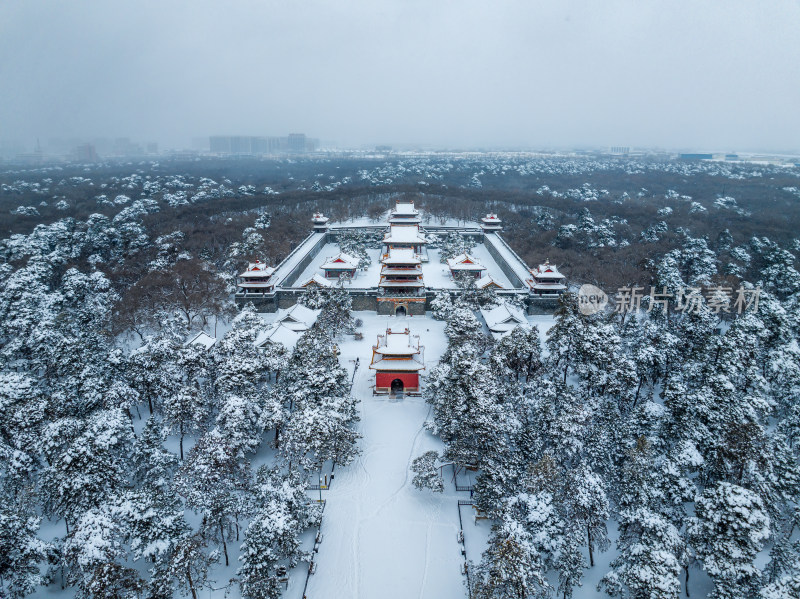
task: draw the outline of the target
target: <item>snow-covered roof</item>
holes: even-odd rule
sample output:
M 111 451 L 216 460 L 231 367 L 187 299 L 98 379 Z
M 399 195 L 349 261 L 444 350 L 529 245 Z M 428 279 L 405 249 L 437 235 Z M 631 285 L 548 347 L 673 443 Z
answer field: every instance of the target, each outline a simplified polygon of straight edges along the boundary
M 329 220 L 329 218 L 324 216 L 322 213 L 314 213 L 312 219 L 313 223 L 327 223 Z
M 289 349 L 293 348 L 302 335 L 304 331 L 296 331 L 279 323 L 273 326 L 268 330 L 259 335 L 255 342 L 255 347 L 262 347 L 268 343 L 275 343 L 280 344 Z
M 344 252 L 340 252 L 337 256 L 327 258 L 325 262 L 322 264 L 321 268 L 325 270 L 352 270 L 358 267 L 359 259 Z
M 424 284 L 421 280 L 417 279 L 408 279 L 404 280 L 396 279 L 387 279 L 386 277 L 382 276 L 379 283 L 379 287 L 397 287 L 401 288 L 410 287 L 415 287 L 420 288 L 424 286 Z
M 496 282 L 489 274 L 475 281 L 476 288 L 480 289 L 484 289 L 490 286 L 494 286 L 502 289 L 502 285 Z
M 481 308 L 480 312 L 489 329 L 494 333 L 503 333 L 508 332 L 521 325 L 526 327 L 528 324 L 524 314 L 521 310 L 504 302 L 495 308 L 488 310 Z
M 545 280 L 549 279 L 554 280 L 559 280 L 567 278 L 561 273 L 560 273 L 555 265 L 551 265 L 547 259 L 544 264 L 540 264 L 537 268 L 531 269 L 531 273 L 535 279 L 541 280 Z
M 278 316 L 275 322 L 296 331 L 301 331 L 308 330 L 316 321 L 321 311 L 311 309 L 301 304 L 296 304 L 288 309 L 285 314 Z
M 373 348 L 376 353 L 390 355 L 413 355 L 419 353 L 419 336 L 412 336 L 409 329 L 395 330 L 388 328 L 385 334 L 379 335 L 377 345 Z M 416 340 L 416 345 L 413 344 Z
M 383 371 L 415 371 L 424 370 L 424 365 L 416 360 L 412 359 L 398 359 L 386 358 L 376 354 L 376 359 L 370 366 L 371 369 Z
M 448 267 L 452 270 L 469 271 L 481 271 L 485 270 L 485 267 L 479 263 L 476 259 L 468 254 L 464 253 L 447 260 Z
M 256 260 L 256 262 L 250 263 L 245 271 L 239 276 L 250 279 L 261 278 L 268 278 L 274 273 L 276 269 Z
M 206 349 L 210 349 L 218 340 L 202 331 L 190 339 L 184 344 L 185 346 L 194 345 L 202 346 Z
M 566 285 L 560 283 L 554 282 L 549 282 L 545 281 L 543 282 L 529 281 L 531 288 L 537 291 L 540 291 L 552 293 L 566 290 L 567 289 Z
M 384 254 L 381 260 L 382 263 L 387 265 L 392 264 L 415 264 L 413 265 L 421 264 L 421 258 L 410 248 L 390 248 L 388 253 Z
M 417 225 L 410 225 L 390 224 L 390 230 L 384 238 L 383 242 L 387 244 L 397 243 L 402 244 L 426 244 L 427 240 L 421 236 Z
M 316 272 L 311 278 L 301 284 L 300 286 L 303 287 L 314 284 L 324 287 L 331 287 L 334 283 L 326 279 Z
M 370 368 L 381 371 L 418 371 L 424 369 L 419 342 L 419 337 L 411 334 L 408 328 L 400 330 L 393 330 L 389 327 L 384 335 L 378 335 L 377 345 L 373 347 L 373 358 Z
M 395 276 L 421 276 L 423 271 L 420 265 L 416 265 L 409 267 L 405 267 L 384 265 L 380 272 L 381 276 L 387 277 L 388 276 L 394 277 Z
M 419 210 L 415 208 L 414 203 L 412 202 L 397 202 L 395 207 L 391 211 L 391 215 L 415 216 L 419 214 Z
M 502 222 L 498 217 L 496 214 L 490 213 L 481 219 L 483 223 L 490 224 L 499 224 Z

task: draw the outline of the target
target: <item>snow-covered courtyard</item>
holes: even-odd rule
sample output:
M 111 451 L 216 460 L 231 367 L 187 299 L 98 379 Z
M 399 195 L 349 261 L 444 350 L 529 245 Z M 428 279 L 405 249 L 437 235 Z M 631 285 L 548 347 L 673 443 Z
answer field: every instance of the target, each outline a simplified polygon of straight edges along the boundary
M 358 431 L 364 436 L 359 443 L 362 453 L 354 465 L 338 470 L 330 490 L 324 493 L 327 500 L 322 526 L 323 539 L 318 556 L 317 572 L 309 581 L 307 596 L 333 598 L 411 597 L 452 598 L 465 597 L 466 589 L 460 569 L 463 559 L 457 539 L 458 529 L 457 495 L 451 483 L 443 494 L 422 493 L 411 485 L 410 462 L 427 450 L 441 450 L 442 443 L 422 428 L 430 409 L 421 397 L 408 397 L 398 400 L 372 395 L 375 374 L 368 367 L 375 338 L 389 326 L 402 325 L 419 334 L 425 347 L 427 369 L 441 354 L 445 347 L 444 323 L 427 318 L 411 317 L 401 319 L 364 312 L 353 315 L 363 320 L 363 341 L 348 340 L 340 344 L 341 360 L 352 372 L 356 358 L 360 363 L 355 372 L 353 394 L 360 400 L 361 420 Z

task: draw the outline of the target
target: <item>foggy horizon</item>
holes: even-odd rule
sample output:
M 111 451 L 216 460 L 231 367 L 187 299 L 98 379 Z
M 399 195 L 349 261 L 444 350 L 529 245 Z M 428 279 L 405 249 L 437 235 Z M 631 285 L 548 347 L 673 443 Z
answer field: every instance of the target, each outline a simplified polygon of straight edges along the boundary
M 127 5 L 82 1 L 60 3 L 11 1 L 0 7 L 0 141 L 16 141 L 29 148 L 54 138 L 84 140 L 127 137 L 138 142 L 157 142 L 161 148 L 191 148 L 194 139 L 218 135 L 284 136 L 295 131 L 345 149 L 380 145 L 434 149 L 536 150 L 620 146 L 651 148 L 754 152 L 797 152 L 800 146 L 800 79 L 796 75 L 800 54 L 795 28 L 800 19 L 800 1 L 784 0 L 766 4 L 747 2 L 553 2 L 533 5 L 523 2 L 398 2 L 359 0 L 334 4 L 239 1 L 222 5 L 204 1 L 163 4 L 146 0 Z

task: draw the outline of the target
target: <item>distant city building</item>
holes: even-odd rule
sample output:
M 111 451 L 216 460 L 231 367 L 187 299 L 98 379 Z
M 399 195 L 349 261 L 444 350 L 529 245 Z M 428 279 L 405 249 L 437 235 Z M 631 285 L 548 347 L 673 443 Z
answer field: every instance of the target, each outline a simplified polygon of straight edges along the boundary
M 288 137 L 288 151 L 295 153 L 304 153 L 306 150 L 306 138 L 305 134 L 292 133 Z
M 612 155 L 628 155 L 630 152 L 630 147 L 624 146 L 613 146 L 609 148 Z
M 225 155 L 252 156 L 286 153 L 303 153 L 315 151 L 319 144 L 318 140 L 309 138 L 302 134 L 291 134 L 285 137 L 249 136 L 209 136 L 209 151 L 214 154 Z
M 713 154 L 699 153 L 681 153 L 678 158 L 685 160 L 709 160 L 713 159 Z
M 142 148 L 139 144 L 131 142 L 130 138 L 124 137 L 114 139 L 111 153 L 112 155 L 121 157 L 140 156 L 144 154 Z
M 77 146 L 72 152 L 72 156 L 74 160 L 82 162 L 92 162 L 97 160 L 98 156 L 94 144 L 86 143 Z

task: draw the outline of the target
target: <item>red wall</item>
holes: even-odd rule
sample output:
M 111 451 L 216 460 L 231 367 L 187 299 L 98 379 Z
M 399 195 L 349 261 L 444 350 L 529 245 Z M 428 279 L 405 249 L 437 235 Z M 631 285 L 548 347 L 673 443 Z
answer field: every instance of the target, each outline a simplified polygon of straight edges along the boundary
M 376 387 L 383 388 L 390 388 L 393 380 L 399 379 L 403 382 L 404 388 L 419 388 L 419 374 L 415 372 L 411 373 L 411 372 L 394 373 L 388 372 L 376 372 Z

